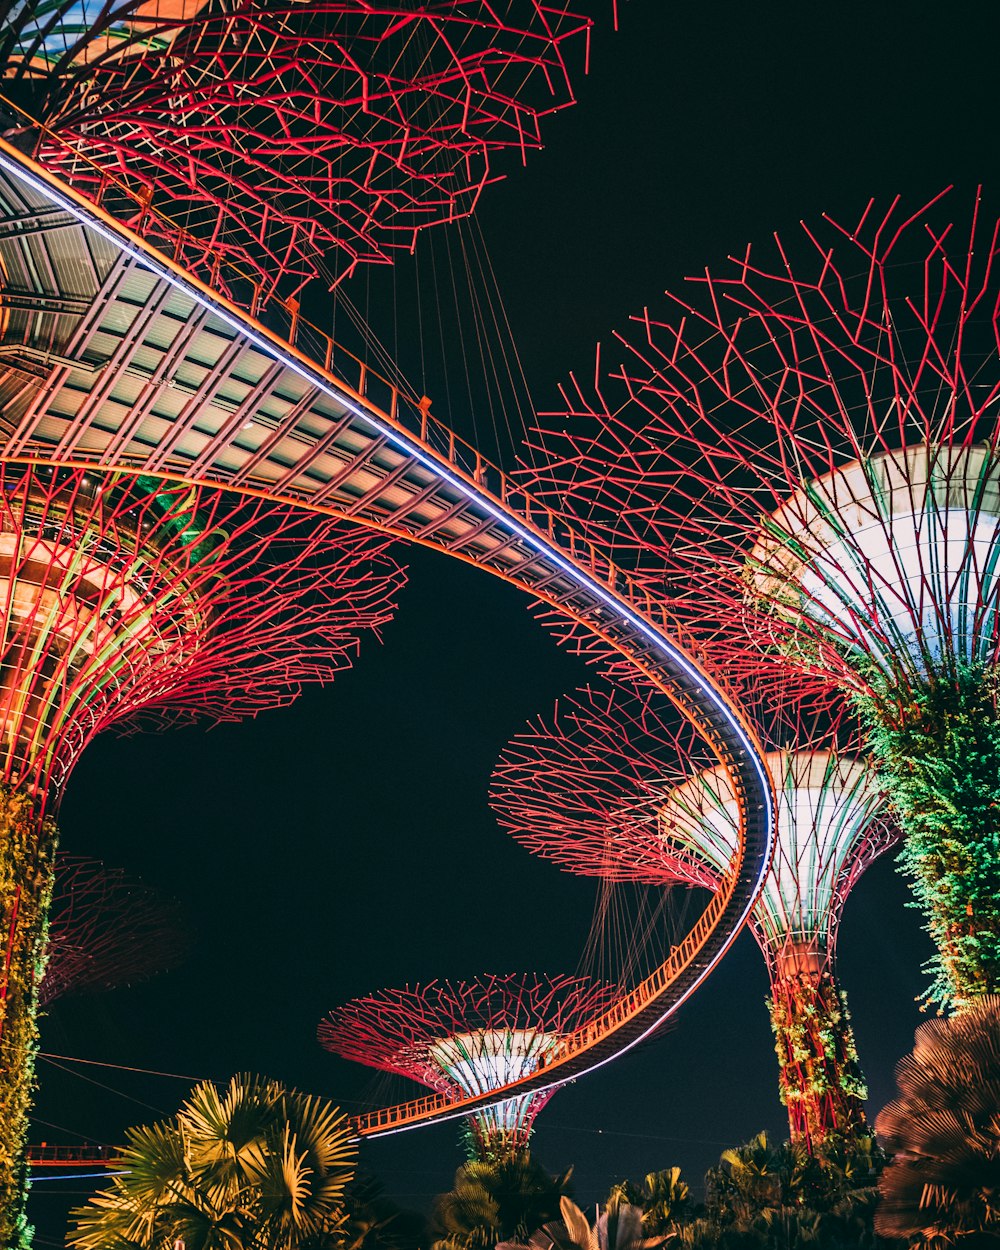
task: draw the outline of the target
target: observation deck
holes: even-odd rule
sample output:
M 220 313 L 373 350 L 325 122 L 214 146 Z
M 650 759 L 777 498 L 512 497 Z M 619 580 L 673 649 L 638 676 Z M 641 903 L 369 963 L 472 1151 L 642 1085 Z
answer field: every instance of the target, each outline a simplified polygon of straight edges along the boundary
M 771 860 L 774 822 L 773 790 L 755 737 L 722 686 L 678 640 L 677 626 L 659 604 L 552 510 L 541 504 L 413 400 L 304 321 L 294 300 L 261 308 L 252 281 L 245 290 L 247 313 L 156 248 L 157 240 L 177 237 L 176 222 L 168 232 L 144 203 L 142 187 L 104 176 L 95 203 L 51 175 L 16 149 L 0 140 L 0 460 L 138 472 L 189 483 L 210 485 L 345 518 L 442 551 L 503 579 L 579 623 L 626 659 L 696 724 L 729 772 L 741 812 L 739 849 L 730 873 L 694 927 L 660 968 L 591 1024 L 562 1040 L 536 1072 L 499 1091 L 459 1101 L 435 1094 L 356 1118 L 359 1135 L 377 1136 L 466 1113 L 512 1094 L 562 1084 L 605 1064 L 659 1028 L 709 974 L 743 926 Z M 205 250 L 205 274 L 219 273 L 220 264 Z M 241 275 L 226 273 L 225 290 L 237 291 Z M 119 224 L 124 216 L 137 220 L 139 233 Z

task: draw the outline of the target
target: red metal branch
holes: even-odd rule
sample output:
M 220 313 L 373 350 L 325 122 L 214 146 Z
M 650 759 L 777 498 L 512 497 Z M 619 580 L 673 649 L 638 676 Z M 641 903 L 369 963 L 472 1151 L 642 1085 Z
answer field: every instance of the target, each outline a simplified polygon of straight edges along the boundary
M 377 631 L 390 618 L 403 573 L 387 553 L 387 538 L 339 522 L 308 517 L 291 508 L 119 474 L 109 476 L 0 466 L 0 603 L 7 626 L 0 655 L 0 722 L 5 733 L 0 778 L 37 795 L 41 804 L 56 801 L 75 760 L 94 735 L 114 725 L 125 732 L 198 717 L 225 722 L 291 701 L 306 682 L 329 680 L 352 661 L 364 632 Z
M 83 34 L 66 34 L 75 5 L 66 0 L 54 18 L 49 5 L 15 5 L 0 55 L 7 67 L 6 93 L 22 91 L 48 128 L 38 138 L 41 160 L 96 196 L 102 194 L 101 170 L 140 181 L 132 208 L 118 207 L 137 221 L 153 206 L 177 219 L 173 244 L 183 259 L 204 264 L 204 248 L 252 273 L 265 293 L 279 288 L 286 297 L 315 275 L 335 283 L 361 263 L 389 261 L 395 250 L 411 248 L 418 230 L 469 214 L 484 186 L 499 176 L 494 157 L 511 149 L 519 159 L 541 144 L 541 118 L 573 101 L 569 62 L 584 62 L 591 22 L 560 5 L 531 0 L 514 11 L 479 0 L 439 0 L 417 7 L 394 0 L 237 0 L 223 8 L 191 0 L 165 8 L 147 0 L 100 11 Z
M 48 958 L 44 977 L 39 987 L 39 1002 L 44 1005 L 70 992 L 108 989 L 142 980 L 174 966 L 187 952 L 189 943 L 180 907 L 118 869 L 109 869 L 96 860 L 59 854 L 56 859 L 56 878 L 49 920 Z

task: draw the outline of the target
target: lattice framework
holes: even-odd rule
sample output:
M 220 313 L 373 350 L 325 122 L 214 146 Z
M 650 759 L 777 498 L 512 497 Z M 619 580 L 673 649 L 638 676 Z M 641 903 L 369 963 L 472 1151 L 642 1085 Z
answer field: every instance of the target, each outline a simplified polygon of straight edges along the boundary
M 1000 857 L 996 854 L 1000 761 L 998 645 L 1000 641 L 1000 422 L 1000 314 L 999 221 L 976 200 L 965 224 L 952 226 L 940 198 L 910 212 L 896 200 L 883 212 L 870 203 L 855 224 L 825 219 L 796 245 L 776 240 L 769 256 L 749 248 L 719 272 L 708 272 L 662 316 L 645 312 L 615 344 L 621 360 L 590 389 L 574 383 L 564 390 L 565 411 L 547 417 L 533 441 L 536 465 L 525 474 L 553 503 L 579 516 L 659 593 L 737 679 L 753 683 L 773 667 L 774 654 L 818 683 L 856 696 L 907 836 L 901 858 L 938 949 L 930 998 L 955 1008 L 1000 987 Z
M 562 1036 L 598 1016 L 615 998 L 613 987 L 582 978 L 508 974 L 481 977 L 472 981 L 437 981 L 400 990 L 388 990 L 355 1000 L 335 1010 L 318 1026 L 320 1044 L 342 1057 L 405 1076 L 456 1097 L 490 1091 L 536 1069 L 542 1055 Z M 476 1151 L 483 1157 L 493 1157 L 525 1148 L 536 1116 L 555 1091 L 545 1090 L 511 1098 L 472 1114 L 468 1121 Z
M 793 1138 L 813 1145 L 831 1133 L 863 1130 L 863 1085 L 845 1003 L 834 976 L 836 934 L 845 900 L 864 868 L 895 840 L 896 832 L 884 817 L 884 799 L 869 767 L 851 755 L 847 719 L 826 709 L 810 715 L 792 702 L 764 723 L 767 760 L 778 791 L 778 837 L 774 861 L 751 917 L 751 927 L 767 961 L 772 989 L 770 1009 L 781 1067 L 781 1092 L 788 1109 Z M 561 702 L 551 719 L 539 719 L 509 744 L 494 773 L 491 801 L 502 825 L 530 849 L 575 873 L 668 887 L 682 884 L 714 889 L 727 870 L 735 849 L 738 811 L 721 771 L 708 761 L 687 727 L 662 720 L 645 696 L 610 688 L 584 691 Z
M 234 720 L 289 701 L 306 682 L 328 679 L 352 661 L 362 631 L 380 628 L 391 616 L 401 570 L 386 553 L 388 539 L 341 523 L 307 518 L 288 508 L 230 497 L 219 491 L 168 486 L 148 479 L 0 466 L 0 591 L 7 630 L 0 662 L 0 721 L 4 734 L 1 779 L 35 795 L 43 807 L 60 793 L 73 763 L 92 736 L 117 723 L 124 731 L 203 716 L 216 721 Z
M 253 275 L 265 296 L 277 288 L 288 298 L 313 276 L 336 282 L 361 263 L 389 261 L 398 248 L 411 248 L 418 230 L 469 214 L 484 186 L 499 175 L 493 164 L 497 154 L 511 151 L 520 159 L 541 144 L 541 119 L 572 102 L 571 66 L 585 61 L 590 22 L 559 3 L 439 0 L 417 7 L 394 0 L 237 0 L 223 8 L 196 0 L 92 4 L 86 21 L 74 23 L 81 5 L 68 0 L 55 6 L 11 0 L 0 8 L 5 88 L 48 127 L 37 139 L 42 163 L 93 193 L 103 171 L 137 177 L 141 185 L 131 214 L 138 221 L 151 204 L 177 220 L 172 242 L 183 262 L 198 265 L 207 242 L 216 257 L 215 279 L 232 288 L 218 262 L 233 262 Z
M 402 573 L 385 553 L 386 539 L 339 523 L 303 516 L 294 509 L 142 477 L 0 465 L 0 605 L 4 627 L 0 655 L 0 1243 L 21 1250 L 31 1241 L 24 1213 L 24 1144 L 37 1039 L 36 1010 L 42 976 L 57 834 L 53 814 L 77 757 L 94 735 L 114 725 L 130 728 L 199 716 L 225 721 L 289 701 L 305 681 L 328 680 L 351 659 L 362 630 L 377 628 L 389 618 Z

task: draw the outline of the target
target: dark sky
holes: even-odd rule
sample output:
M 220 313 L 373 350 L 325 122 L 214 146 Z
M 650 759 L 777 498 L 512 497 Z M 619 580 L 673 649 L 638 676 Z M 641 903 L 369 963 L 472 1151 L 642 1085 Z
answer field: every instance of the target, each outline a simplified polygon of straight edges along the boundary
M 485 802 L 490 770 L 508 737 L 586 675 L 531 619 L 517 591 L 441 556 L 413 550 L 410 583 L 382 648 L 369 641 L 354 671 L 294 706 L 243 726 L 96 743 L 78 766 L 63 807 L 64 847 L 126 868 L 185 902 L 197 925 L 196 953 L 184 968 L 134 989 L 58 1003 L 43 1025 L 43 1051 L 185 1075 L 224 1078 L 239 1070 L 263 1071 L 351 1106 L 406 1092 L 319 1050 L 314 1029 L 323 1012 L 351 996 L 417 979 L 523 969 L 573 971 L 589 929 L 594 887 L 533 860 L 497 829 Z M 964 190 L 995 179 L 997 16 L 987 4 L 725 4 L 627 0 L 619 33 L 599 30 L 577 107 L 549 120 L 546 149 L 484 195 L 479 219 L 536 403 L 545 410 L 568 370 L 590 373 L 594 343 L 688 274 L 824 210 L 856 216 L 869 197 L 926 196 L 953 182 Z M 746 935 L 665 1038 L 557 1094 L 538 1120 L 535 1154 L 553 1170 L 575 1163 L 578 1197 L 594 1202 L 617 1178 L 679 1163 L 695 1186 L 722 1149 L 765 1127 L 783 1135 L 762 958 Z M 839 956 L 875 1110 L 890 1096 L 894 1061 L 911 1045 L 928 946 L 890 862 L 884 860 L 862 880 L 846 908 Z M 174 1111 L 189 1086 L 183 1080 L 80 1067 L 74 1077 L 42 1059 L 37 1138 L 116 1141 L 125 1125 Z M 418 1206 L 448 1186 L 460 1154 L 453 1124 L 364 1145 L 363 1160 L 401 1201 Z M 388 324 L 384 277 L 374 281 L 367 301 L 372 320 L 412 372 L 418 357 L 412 320 Z M 45 1244 L 61 1244 L 59 1185 L 37 1185 L 32 1208 Z M 472 430 L 455 402 L 455 423 Z

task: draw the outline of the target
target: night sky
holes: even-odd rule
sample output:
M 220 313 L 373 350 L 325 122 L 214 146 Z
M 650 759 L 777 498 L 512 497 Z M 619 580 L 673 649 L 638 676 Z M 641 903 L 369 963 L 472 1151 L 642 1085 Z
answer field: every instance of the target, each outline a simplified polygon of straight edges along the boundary
M 319 1017 L 351 996 L 407 982 L 507 970 L 574 971 L 589 929 L 595 886 L 533 860 L 498 830 L 485 801 L 492 765 L 510 735 L 589 675 L 580 662 L 559 651 L 512 588 L 429 551 L 400 551 L 411 579 L 381 647 L 369 638 L 354 670 L 288 708 L 244 725 L 95 743 L 77 768 L 63 806 L 64 850 L 101 857 L 182 901 L 193 920 L 196 952 L 184 967 L 136 988 L 56 1003 L 41 1028 L 44 1052 L 201 1078 L 256 1070 L 330 1097 L 349 1109 L 416 1091 L 325 1054 L 314 1040 Z M 978 182 L 995 177 L 997 16 L 993 5 L 760 5 L 627 0 L 618 34 L 602 25 L 576 107 L 548 120 L 546 149 L 484 195 L 478 217 L 537 408 L 555 407 L 555 384 L 569 372 L 591 373 L 594 343 L 688 275 L 823 211 L 857 217 L 870 196 L 921 198 L 955 182 L 957 214 Z M 764 1128 L 784 1137 L 762 957 L 747 934 L 663 1038 L 559 1093 L 538 1119 L 534 1152 L 553 1171 L 575 1163 L 577 1196 L 588 1203 L 603 1197 L 612 1181 L 678 1163 L 695 1189 L 722 1149 Z M 850 1000 L 875 1112 L 891 1094 L 893 1064 L 911 1044 L 929 945 L 889 859 L 876 863 L 849 899 L 841 931 L 839 970 Z M 190 1081 L 41 1061 L 36 1139 L 115 1142 L 127 1125 L 175 1111 Z M 421 1207 L 448 1186 L 461 1154 L 453 1123 L 363 1145 L 363 1161 L 402 1203 Z M 411 261 L 394 277 L 358 281 L 352 297 L 367 305 L 374 327 L 443 409 L 429 334 L 423 377 L 410 305 Z M 88 1183 L 36 1185 L 31 1204 L 42 1244 L 61 1244 L 62 1189 L 88 1191 Z M 456 399 L 449 415 L 470 436 L 472 421 Z M 419 297 L 433 300 L 424 263 Z

